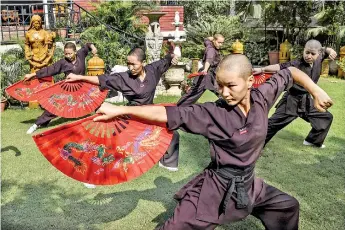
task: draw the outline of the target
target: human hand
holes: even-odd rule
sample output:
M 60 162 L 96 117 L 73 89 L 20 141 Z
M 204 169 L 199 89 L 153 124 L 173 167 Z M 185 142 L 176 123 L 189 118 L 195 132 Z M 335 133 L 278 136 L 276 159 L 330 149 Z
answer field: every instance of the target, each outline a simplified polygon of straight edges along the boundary
M 256 75 L 263 73 L 263 68 L 253 68 L 253 74 Z
M 329 59 L 334 60 L 337 56 L 336 50 L 335 52 L 332 48 L 327 48 L 330 50 L 329 53 Z
M 81 80 L 80 75 L 77 75 L 73 73 L 69 73 L 71 74 L 68 74 L 66 78 L 66 82 L 73 82 Z
M 101 115 L 94 118 L 93 120 L 96 121 L 104 121 L 109 120 L 115 117 L 119 116 L 124 115 L 124 110 L 125 106 L 117 106 L 104 102 L 100 107 L 96 112 L 96 113 L 101 114 Z
M 329 96 L 323 89 L 319 88 L 319 90 L 315 93 L 313 94 L 314 102 L 314 106 L 318 111 L 322 112 L 326 112 L 327 109 L 333 105 L 333 101 L 332 100 Z
M 34 74 L 25 74 L 24 77 L 23 81 L 29 81 L 31 79 L 35 76 L 35 72 Z

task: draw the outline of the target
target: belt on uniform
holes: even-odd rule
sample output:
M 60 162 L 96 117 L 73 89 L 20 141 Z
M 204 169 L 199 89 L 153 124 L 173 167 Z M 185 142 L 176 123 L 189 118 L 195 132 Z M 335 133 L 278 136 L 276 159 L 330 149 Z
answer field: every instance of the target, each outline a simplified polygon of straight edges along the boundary
M 249 166 L 243 169 L 237 169 L 230 167 L 214 167 L 214 163 L 211 163 L 208 168 L 218 175 L 222 178 L 228 181 L 228 183 L 224 197 L 222 203 L 221 212 L 225 212 L 227 205 L 231 197 L 235 200 L 236 208 L 238 209 L 242 209 L 247 207 L 249 202 L 249 197 L 247 191 L 246 193 L 245 184 L 250 181 L 254 175 L 254 165 Z M 236 194 L 236 196 L 233 195 Z

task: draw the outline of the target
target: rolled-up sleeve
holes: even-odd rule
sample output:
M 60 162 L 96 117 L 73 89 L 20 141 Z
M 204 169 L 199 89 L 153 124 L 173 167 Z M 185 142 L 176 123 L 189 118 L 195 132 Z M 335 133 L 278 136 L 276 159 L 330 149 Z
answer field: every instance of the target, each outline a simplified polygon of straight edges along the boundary
M 101 90 L 108 89 L 122 92 L 122 90 L 124 82 L 122 76 L 119 74 L 115 73 L 110 75 L 106 74 L 100 75 L 98 77 L 100 85 L 100 88 Z
M 222 118 L 224 121 L 224 117 L 218 113 L 219 108 L 213 103 L 206 103 L 204 104 L 193 105 L 186 107 L 168 106 L 166 107 L 167 119 L 167 128 L 171 130 L 181 129 L 182 130 L 189 133 L 198 134 L 202 135 L 210 139 L 216 139 L 224 136 L 222 129 L 221 121 L 217 121 Z
M 279 96 L 283 91 L 287 91 L 293 84 L 293 79 L 290 70 L 286 68 L 286 69 L 281 70 L 276 73 L 268 80 L 263 84 L 258 87 L 258 90 L 262 95 L 266 103 L 268 109 L 270 109 L 273 105 Z

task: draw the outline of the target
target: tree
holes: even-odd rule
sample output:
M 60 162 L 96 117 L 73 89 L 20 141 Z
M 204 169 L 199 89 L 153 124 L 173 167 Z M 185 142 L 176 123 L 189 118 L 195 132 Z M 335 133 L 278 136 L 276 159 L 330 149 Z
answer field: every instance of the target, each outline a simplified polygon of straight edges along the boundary
M 182 43 L 183 49 L 183 56 L 191 58 L 196 57 L 201 57 L 204 50 L 204 39 L 208 37 L 212 36 L 216 34 L 221 34 L 224 36 L 225 40 L 222 50 L 226 54 L 230 52 L 232 43 L 235 39 L 242 39 L 245 33 L 242 26 L 241 22 L 237 16 L 229 16 L 218 15 L 214 16 L 205 16 L 200 20 L 190 24 L 186 28 L 187 42 Z
M 344 2 L 341 1 L 337 2 L 325 2 L 322 6 L 321 11 L 314 15 L 314 17 L 317 21 L 318 27 L 314 28 L 308 30 L 307 37 L 315 37 L 320 34 L 333 35 L 336 37 L 336 45 L 339 46 L 341 42 L 341 40 L 345 38 L 345 6 Z
M 191 25 L 198 21 L 204 20 L 202 19 L 209 16 L 216 16 L 221 15 L 226 16 L 230 14 L 231 10 L 230 5 L 231 7 L 231 1 L 205 0 L 202 0 L 198 1 L 180 1 L 179 4 L 180 5 L 184 6 L 184 21 L 185 25 Z
M 264 14 L 265 19 L 269 26 L 275 27 L 277 28 L 281 27 L 283 30 L 283 35 L 282 39 L 277 41 L 279 45 L 279 43 L 283 42 L 286 38 L 293 44 L 298 40 L 303 38 L 308 27 L 312 21 L 311 19 L 317 10 L 313 1 L 274 1 L 270 2 L 263 2 Z

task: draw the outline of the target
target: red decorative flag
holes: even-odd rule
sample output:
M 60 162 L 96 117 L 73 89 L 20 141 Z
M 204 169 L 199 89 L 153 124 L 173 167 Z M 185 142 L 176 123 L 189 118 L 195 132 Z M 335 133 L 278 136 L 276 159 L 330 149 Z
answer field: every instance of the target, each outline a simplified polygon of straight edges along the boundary
M 35 94 L 36 92 L 46 88 L 52 85 L 53 85 L 52 78 L 53 77 L 44 77 L 46 78 L 34 79 L 28 81 L 24 81 L 22 80 L 13 84 L 5 89 L 6 93 L 17 100 L 22 101 L 33 101 L 37 99 L 37 94 Z
M 36 93 L 38 96 L 38 101 L 43 108 L 56 115 L 60 117 L 71 118 L 75 118 L 84 116 L 94 111 L 98 107 L 100 106 L 105 99 L 107 95 L 108 90 L 100 91 L 99 86 L 85 82 L 69 82 L 61 81 L 48 88 L 41 90 Z
M 166 152 L 171 141 L 173 133 L 162 126 L 145 124 L 134 118 L 129 118 L 128 116 L 118 117 L 110 121 L 94 122 L 92 119 L 99 115 L 97 114 L 72 123 L 60 126 L 37 135 L 33 136 L 34 141 L 42 153 L 51 164 L 67 176 L 82 182 L 98 185 L 110 185 L 125 182 L 133 179 L 141 175 L 153 167 Z
M 191 79 L 192 78 L 206 74 L 203 72 L 198 72 L 196 73 L 192 73 L 187 76 L 187 78 Z
M 262 84 L 275 73 L 269 72 L 264 72 L 266 73 L 262 73 L 260 74 L 254 75 L 254 82 L 253 87 L 256 88 L 260 86 Z

